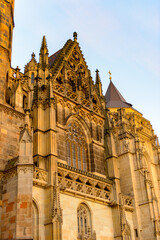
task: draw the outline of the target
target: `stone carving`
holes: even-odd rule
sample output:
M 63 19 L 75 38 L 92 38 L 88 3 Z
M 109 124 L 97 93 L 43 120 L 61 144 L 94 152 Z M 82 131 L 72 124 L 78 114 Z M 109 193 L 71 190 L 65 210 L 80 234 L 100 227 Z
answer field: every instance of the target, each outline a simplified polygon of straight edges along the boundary
M 85 107 L 90 108 L 90 103 L 91 105 L 90 101 L 86 100 L 85 98 L 81 97 L 81 104 Z
M 131 230 L 128 222 L 126 216 L 125 212 L 125 208 L 126 198 L 124 198 L 124 197 L 121 193 L 120 195 L 120 207 L 121 211 L 120 209 L 121 226 L 122 235 L 123 239 L 127 239 L 129 240 L 133 239 L 131 237 Z
M 96 175 L 95 177 L 92 173 L 90 177 L 85 176 L 84 180 L 81 176 L 81 175 L 84 171 L 80 170 L 82 172 L 81 174 L 78 174 L 78 170 L 71 167 L 72 171 L 67 170 L 66 165 L 63 164 L 63 165 L 59 163 L 58 172 L 58 184 L 60 188 L 61 191 L 64 191 L 79 195 L 86 197 L 96 199 L 94 200 L 100 201 L 104 203 L 109 203 L 111 200 L 111 185 L 107 183 L 106 183 L 105 179 L 101 178 L 97 182 Z
M 133 210 L 133 198 L 129 196 L 123 194 L 122 197 L 122 199 L 124 207 L 129 209 L 130 207 L 130 210 Z
M 78 52 L 79 51 L 74 50 L 72 54 L 74 59 L 76 63 L 79 63 L 80 61 L 80 56 Z
M 21 172 L 26 173 L 30 171 L 32 174 L 33 172 L 33 165 L 28 164 L 30 165 L 26 165 L 18 166 L 17 168 L 17 172 L 20 173 Z
M 35 167 L 33 178 L 47 182 L 47 172 L 45 170 Z
M 33 175 L 33 179 L 35 186 L 37 184 L 38 185 L 40 183 L 47 184 L 48 178 L 48 176 L 47 171 L 44 170 L 37 167 L 36 168 L 35 166 Z
M 128 139 L 124 138 L 123 141 L 124 150 L 125 152 L 129 152 L 129 148 L 130 144 Z

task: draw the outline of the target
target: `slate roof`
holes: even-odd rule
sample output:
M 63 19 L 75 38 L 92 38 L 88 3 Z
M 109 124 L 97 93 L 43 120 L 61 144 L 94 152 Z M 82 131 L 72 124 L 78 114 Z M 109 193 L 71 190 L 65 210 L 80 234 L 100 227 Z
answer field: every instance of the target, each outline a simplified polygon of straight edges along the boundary
M 126 101 L 118 90 L 115 86 L 111 80 L 105 95 L 106 103 L 106 107 L 111 108 L 131 108 L 132 106 L 132 104 L 126 102 Z
M 62 49 L 59 50 L 55 53 L 49 57 L 49 58 L 48 60 L 50 65 L 51 67 L 58 56 L 61 50 Z

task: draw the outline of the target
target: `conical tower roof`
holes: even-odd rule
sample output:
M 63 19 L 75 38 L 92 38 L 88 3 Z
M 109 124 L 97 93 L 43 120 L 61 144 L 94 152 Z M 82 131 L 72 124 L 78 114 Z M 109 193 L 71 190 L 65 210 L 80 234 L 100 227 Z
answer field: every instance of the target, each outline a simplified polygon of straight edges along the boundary
M 126 102 L 126 101 L 118 90 L 115 86 L 111 80 L 110 83 L 106 92 L 105 96 L 106 102 L 106 106 L 109 108 L 129 108 L 133 106 L 131 104 Z

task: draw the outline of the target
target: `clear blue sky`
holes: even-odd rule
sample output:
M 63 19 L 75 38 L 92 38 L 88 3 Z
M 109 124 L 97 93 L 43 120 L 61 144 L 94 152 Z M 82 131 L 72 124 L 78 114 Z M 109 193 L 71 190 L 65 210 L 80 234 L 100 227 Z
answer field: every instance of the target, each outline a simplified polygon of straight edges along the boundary
M 143 113 L 144 117 L 151 121 L 156 133 L 160 139 L 160 0 L 113 0 L 45 0 L 15 0 L 15 26 L 13 40 L 12 67 L 19 66 L 23 72 L 25 64 L 30 60 L 31 53 L 34 51 L 38 60 L 39 56 L 39 51 L 43 34 L 46 35 L 50 55 L 60 49 L 68 39 L 72 37 L 74 31 L 78 32 L 78 41 L 93 77 L 95 80 L 95 71 L 98 67 L 103 87 L 104 95 L 109 84 L 108 73 L 111 69 L 113 82 L 126 100 L 133 104 L 134 108 Z

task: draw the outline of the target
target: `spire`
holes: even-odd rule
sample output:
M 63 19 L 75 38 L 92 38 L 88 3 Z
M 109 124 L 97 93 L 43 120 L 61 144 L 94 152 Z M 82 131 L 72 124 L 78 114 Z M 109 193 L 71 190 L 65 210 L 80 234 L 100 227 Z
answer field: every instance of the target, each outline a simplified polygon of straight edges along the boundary
M 46 38 L 44 34 L 42 41 L 40 52 L 39 56 L 40 54 L 39 62 L 42 66 L 44 69 L 47 64 L 48 66 L 48 50 L 46 40 Z
M 102 86 L 99 74 L 99 70 L 97 68 L 95 72 L 96 72 L 96 86 L 100 95 L 101 97 L 102 95 Z
M 126 101 L 118 90 L 115 86 L 111 80 L 111 74 L 110 77 L 110 83 L 107 90 L 105 96 L 106 102 L 106 104 L 107 102 L 106 107 L 111 108 L 131 108 L 132 106 L 131 104 L 126 102 Z

